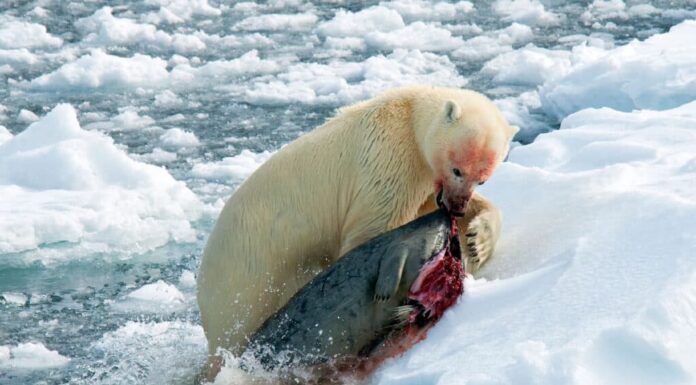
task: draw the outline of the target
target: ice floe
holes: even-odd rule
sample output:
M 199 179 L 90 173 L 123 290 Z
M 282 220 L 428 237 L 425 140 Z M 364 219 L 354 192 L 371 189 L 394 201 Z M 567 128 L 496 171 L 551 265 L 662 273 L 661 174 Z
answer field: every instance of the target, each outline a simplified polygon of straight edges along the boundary
M 401 15 L 403 19 L 410 22 L 415 21 L 448 21 L 466 18 L 466 15 L 474 11 L 474 3 L 467 1 L 461 1 L 452 3 L 448 2 L 437 2 L 433 3 L 421 0 L 396 0 L 392 1 L 380 2 L 379 6 L 395 10 Z
M 241 99 L 252 104 L 267 105 L 281 105 L 294 102 L 336 106 L 366 99 L 387 88 L 410 84 L 426 84 L 455 86 L 464 86 L 468 81 L 459 75 L 455 65 L 445 56 L 414 50 L 398 49 L 386 56 L 380 55 L 373 56 L 362 62 L 331 61 L 327 64 L 309 63 L 300 63 L 289 66 L 286 71 L 270 77 L 258 77 L 251 82 L 251 86 L 237 87 L 230 87 L 231 92 Z
M 510 26 L 465 40 L 461 46 L 450 53 L 455 57 L 464 60 L 468 60 L 479 61 L 488 59 L 502 53 L 511 51 L 515 48 L 525 44 L 531 40 L 533 36 L 533 31 L 529 26 L 518 23 L 512 23 Z
M 166 69 L 167 63 L 162 59 L 141 54 L 136 54 L 131 57 L 122 57 L 108 54 L 101 49 L 94 49 L 91 53 L 87 54 L 72 62 L 65 64 L 53 72 L 42 75 L 28 83 L 29 88 L 37 90 L 85 89 L 124 87 L 157 86 L 167 81 L 169 74 Z
M 547 11 L 542 3 L 537 0 L 496 0 L 492 5 L 493 11 L 502 16 L 504 21 L 517 22 L 530 25 L 554 25 L 562 22 L 562 17 L 552 12 Z
M 15 17 L 4 15 L 0 15 L 0 49 L 35 48 L 53 48 L 60 47 L 63 43 L 62 39 L 54 36 L 47 32 L 46 27 L 43 25 L 29 22 L 14 18 Z
M 300 30 L 306 30 L 312 28 L 318 20 L 317 16 L 311 13 L 303 14 L 268 14 L 257 16 L 251 16 L 242 20 L 235 25 L 233 29 L 247 31 L 277 31 Z
M 696 38 L 696 21 L 686 21 L 674 27 L 667 33 L 654 36 L 643 41 L 636 41 L 612 50 L 592 61 L 575 66 L 568 74 L 544 84 L 540 91 L 541 100 L 545 110 L 559 119 L 583 108 L 605 106 L 624 111 L 630 111 L 634 109 L 662 109 L 673 108 L 696 98 Z
M 250 175 L 274 153 L 267 151 L 260 153 L 255 153 L 245 149 L 238 155 L 231 157 L 227 157 L 220 161 L 211 163 L 199 163 L 195 165 L 192 170 L 192 174 L 197 177 L 211 180 L 237 182 L 241 181 Z
M 402 28 L 405 26 L 404 20 L 398 12 L 392 9 L 380 6 L 374 6 L 354 13 L 346 10 L 338 10 L 333 19 L 319 24 L 316 30 L 320 36 L 347 37 L 360 37 L 374 31 L 387 32 Z
M 48 369 L 63 366 L 69 363 L 70 359 L 53 350 L 48 349 L 42 343 L 36 342 L 28 342 L 15 345 L 0 345 L 0 369 L 7 370 L 27 370 Z
M 167 130 L 160 136 L 160 140 L 163 146 L 170 148 L 185 147 L 192 147 L 199 146 L 200 142 L 194 133 L 177 128 L 174 128 Z
M 118 311 L 142 313 L 164 313 L 181 311 L 185 309 L 187 305 L 185 296 L 173 285 L 160 280 L 153 283 L 145 285 L 131 292 L 121 299 L 111 303 L 111 306 Z
M 201 215 L 202 203 L 184 184 L 173 179 L 166 170 L 135 161 L 115 145 L 111 139 L 99 133 L 81 130 L 75 111 L 70 105 L 63 104 L 56 107 L 47 115 L 0 146 L 0 188 L 3 198 L 0 202 L 0 252 L 5 253 L 28 251 L 43 245 L 44 252 L 29 253 L 22 258 L 25 262 L 36 259 L 48 262 L 84 252 L 143 252 L 163 245 L 168 242 L 192 242 L 197 237 L 190 223 Z M 50 244 L 61 246 L 51 251 Z

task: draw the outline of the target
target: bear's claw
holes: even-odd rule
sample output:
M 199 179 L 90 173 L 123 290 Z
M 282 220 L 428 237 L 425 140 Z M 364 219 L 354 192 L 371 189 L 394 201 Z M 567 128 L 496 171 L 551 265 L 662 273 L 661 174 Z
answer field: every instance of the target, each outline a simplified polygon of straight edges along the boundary
M 466 264 L 468 272 L 473 273 L 477 272 L 482 265 L 490 258 L 493 253 L 495 238 L 495 234 L 493 234 L 493 229 L 486 215 L 478 215 L 469 224 L 467 231 L 465 234 L 466 242 L 467 264 Z

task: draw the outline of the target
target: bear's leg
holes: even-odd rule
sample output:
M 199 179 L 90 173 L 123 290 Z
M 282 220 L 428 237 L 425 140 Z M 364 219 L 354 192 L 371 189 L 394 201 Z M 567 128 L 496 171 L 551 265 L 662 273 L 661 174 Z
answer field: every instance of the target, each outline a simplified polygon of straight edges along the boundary
M 474 274 L 478 272 L 482 265 L 488 261 L 494 252 L 497 241 L 500 235 L 502 218 L 500 210 L 495 206 L 490 201 L 478 194 L 474 194 L 468 205 L 465 216 L 459 220 L 460 230 L 460 235 L 463 245 L 462 249 L 466 256 L 466 268 L 467 272 Z
M 500 235 L 502 215 L 499 209 L 488 200 L 479 194 L 475 192 L 467 207 L 465 215 L 458 220 L 461 240 L 464 246 L 462 249 L 466 257 L 466 269 L 468 273 L 475 274 L 490 258 L 494 252 L 495 246 Z M 418 217 L 425 215 L 437 209 L 435 197 L 433 193 L 424 203 L 419 210 Z

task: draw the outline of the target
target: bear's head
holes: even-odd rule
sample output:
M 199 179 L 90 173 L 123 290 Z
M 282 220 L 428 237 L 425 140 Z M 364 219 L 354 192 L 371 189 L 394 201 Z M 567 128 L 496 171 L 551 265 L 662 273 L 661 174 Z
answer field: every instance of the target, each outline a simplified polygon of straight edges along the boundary
M 463 215 L 476 186 L 485 183 L 508 152 L 511 140 L 520 128 L 509 125 L 496 106 L 485 96 L 473 92 L 461 100 L 447 100 L 441 107 L 440 113 L 432 123 L 425 140 L 425 154 L 434 174 L 435 189 L 438 199 L 438 205 L 444 205 L 453 215 Z

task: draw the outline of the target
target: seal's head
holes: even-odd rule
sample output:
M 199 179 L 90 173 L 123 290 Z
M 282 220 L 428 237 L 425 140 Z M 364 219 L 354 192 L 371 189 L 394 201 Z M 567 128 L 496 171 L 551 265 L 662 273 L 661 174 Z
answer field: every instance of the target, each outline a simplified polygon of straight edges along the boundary
M 410 302 L 414 304 L 414 310 L 409 317 L 411 322 L 436 321 L 442 316 L 445 310 L 454 304 L 463 292 L 464 267 L 462 263 L 456 218 L 453 218 L 448 241 L 443 249 L 422 266 L 416 279 L 410 287 L 409 298 Z

